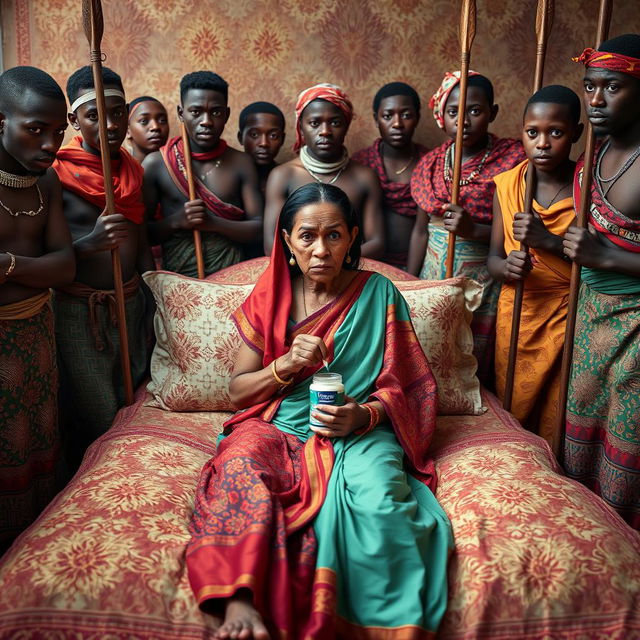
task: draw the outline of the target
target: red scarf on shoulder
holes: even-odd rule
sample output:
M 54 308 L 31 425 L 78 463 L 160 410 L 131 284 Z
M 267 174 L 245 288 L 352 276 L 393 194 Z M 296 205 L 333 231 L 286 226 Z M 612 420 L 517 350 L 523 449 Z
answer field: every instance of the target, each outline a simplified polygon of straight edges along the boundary
M 189 189 L 184 159 L 184 146 L 181 136 L 170 139 L 160 150 L 168 172 L 175 185 L 185 197 L 189 200 Z M 219 198 L 201 181 L 194 176 L 197 197 L 203 201 L 207 209 L 217 216 L 226 219 L 239 221 L 246 218 L 245 212 L 237 206 L 224 202 Z M 202 161 L 219 157 L 227 148 L 226 142 L 222 141 L 220 145 L 212 152 L 200 154 L 191 152 L 191 158 Z
M 59 150 L 53 166 L 64 188 L 103 210 L 106 203 L 101 157 L 82 149 L 82 136 L 75 136 L 70 143 Z M 115 204 L 115 212 L 123 215 L 135 224 L 141 224 L 144 218 L 145 208 L 142 199 L 142 185 L 144 172 L 141 165 L 122 147 L 119 151 L 119 158 L 112 161 L 111 165 Z

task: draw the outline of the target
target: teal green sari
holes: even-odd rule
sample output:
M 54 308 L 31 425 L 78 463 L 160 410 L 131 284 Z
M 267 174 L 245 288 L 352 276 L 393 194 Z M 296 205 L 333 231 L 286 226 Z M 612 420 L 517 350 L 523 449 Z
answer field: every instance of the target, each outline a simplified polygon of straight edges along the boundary
M 434 637 L 447 605 L 447 563 L 453 544 L 450 522 L 431 491 L 435 488 L 435 469 L 427 449 L 435 427 L 436 399 L 435 382 L 411 324 L 407 304 L 392 283 L 378 274 L 360 272 L 342 296 L 350 301 L 338 300 L 288 330 L 287 343 L 300 333 L 321 335 L 328 348 L 329 371 L 342 373 L 346 393 L 360 403 L 377 398 L 383 405 L 389 421 L 363 433 L 330 439 L 315 435 L 309 428 L 309 389 L 313 371 L 302 373 L 289 394 L 235 415 L 227 424 L 227 436 L 221 441 L 216 457 L 204 468 L 198 492 L 187 557 L 190 581 L 199 602 L 228 597 L 241 587 L 252 589 L 256 606 L 274 638 L 329 640 L 346 637 L 392 640 L 422 640 Z M 240 310 L 234 318 L 246 342 L 255 348 L 267 342 Z
M 313 524 L 318 541 L 316 572 L 328 572 L 336 578 L 338 625 L 346 632 L 351 627 L 380 627 L 398 630 L 416 626 L 416 637 L 424 637 L 418 630 L 435 631 L 445 612 L 447 600 L 446 566 L 453 541 L 449 521 L 430 489 L 406 471 L 403 464 L 404 452 L 390 424 L 381 424 L 368 434 L 332 440 L 335 458 L 324 503 Z M 372 323 L 370 318 L 385 318 L 389 295 L 394 298 L 396 320 L 410 322 L 409 311 L 405 302 L 382 277 L 372 276 L 335 335 L 334 357 L 328 370 L 342 373 L 346 394 L 364 404 L 375 391 L 375 381 L 382 369 L 385 349 L 386 322 Z M 298 385 L 293 393 L 284 400 L 272 422 L 279 429 L 305 441 L 312 433 L 309 427 L 309 389 L 311 377 Z

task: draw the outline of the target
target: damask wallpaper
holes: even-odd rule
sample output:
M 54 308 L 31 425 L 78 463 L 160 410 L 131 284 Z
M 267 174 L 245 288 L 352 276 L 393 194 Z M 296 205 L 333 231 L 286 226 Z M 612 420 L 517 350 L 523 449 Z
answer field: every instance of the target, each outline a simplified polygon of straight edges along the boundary
M 287 117 L 288 141 L 279 158 L 285 160 L 293 140 L 293 108 L 298 91 L 320 81 L 340 84 L 353 99 L 357 115 L 347 140 L 351 152 L 370 143 L 376 134 L 371 114 L 371 100 L 377 88 L 388 81 L 403 80 L 416 87 L 425 106 L 417 138 L 431 147 L 443 140 L 426 106 L 444 71 L 458 66 L 457 34 L 460 2 L 453 0 L 206 0 L 102 0 L 106 29 L 103 44 L 107 64 L 122 75 L 129 98 L 148 93 L 161 99 L 170 110 L 175 132 L 175 108 L 180 77 L 191 70 L 210 69 L 220 73 L 230 84 L 231 118 L 224 137 L 234 144 L 239 110 L 253 100 L 269 100 L 279 105 Z M 472 67 L 492 78 L 501 109 L 493 130 L 500 135 L 518 136 L 522 110 L 532 84 L 535 53 L 535 0 L 477 0 L 477 33 L 472 52 Z M 78 67 L 88 63 L 88 47 L 81 25 L 81 0 L 1 0 L 5 67 L 27 63 L 48 70 L 64 87 L 67 77 Z M 545 83 L 562 83 L 579 90 L 582 70 L 569 59 L 594 42 L 598 0 L 556 0 L 555 18 L 549 44 Z M 611 35 L 640 30 L 640 14 L 636 0 L 617 0 L 614 7 Z

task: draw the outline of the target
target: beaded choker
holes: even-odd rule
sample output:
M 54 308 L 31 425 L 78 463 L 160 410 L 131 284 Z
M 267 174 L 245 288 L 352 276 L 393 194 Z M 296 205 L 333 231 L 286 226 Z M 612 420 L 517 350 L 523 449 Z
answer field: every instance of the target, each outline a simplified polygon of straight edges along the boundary
M 487 148 L 477 167 L 464 179 L 460 178 L 459 185 L 461 186 L 465 186 L 469 184 L 479 176 L 491 152 L 492 144 L 491 138 L 489 137 Z M 452 169 L 455 143 L 453 143 L 445 155 L 444 172 L 444 180 L 447 182 L 453 182 Z
M 38 178 L 37 176 L 22 176 L 6 172 L 0 169 L 0 185 L 5 186 L 10 188 L 21 189 L 32 187 L 37 182 Z

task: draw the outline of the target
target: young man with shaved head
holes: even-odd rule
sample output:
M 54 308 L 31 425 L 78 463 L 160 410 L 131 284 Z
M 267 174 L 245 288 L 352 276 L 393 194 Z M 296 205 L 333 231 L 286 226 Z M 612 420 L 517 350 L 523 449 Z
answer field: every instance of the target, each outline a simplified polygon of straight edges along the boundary
M 217 74 L 207 71 L 199 71 L 185 75 L 180 82 L 181 103 L 178 107 L 178 116 L 184 123 L 189 139 L 194 180 L 196 189 L 196 199 L 190 201 L 183 142 L 180 136 L 172 138 L 159 152 L 150 154 L 143 163 L 145 171 L 144 194 L 151 240 L 162 245 L 163 268 L 193 277 L 198 276 L 192 230 L 198 229 L 201 233 L 205 271 L 207 275 L 243 260 L 245 247 L 257 242 L 261 236 L 263 201 L 259 190 L 257 174 L 253 161 L 248 155 L 230 147 L 221 137 L 230 114 L 227 82 Z M 160 219 L 154 219 L 158 206 L 162 215 Z
M 70 234 L 63 215 L 60 182 L 51 167 L 63 139 L 66 126 L 66 104 L 62 90 L 50 75 L 33 67 L 14 67 L 0 75 L 0 529 L 0 555 L 18 533 L 30 524 L 58 490 L 56 475 L 60 447 L 57 416 L 57 374 L 53 322 L 49 288 L 66 284 L 73 279 L 75 264 Z

